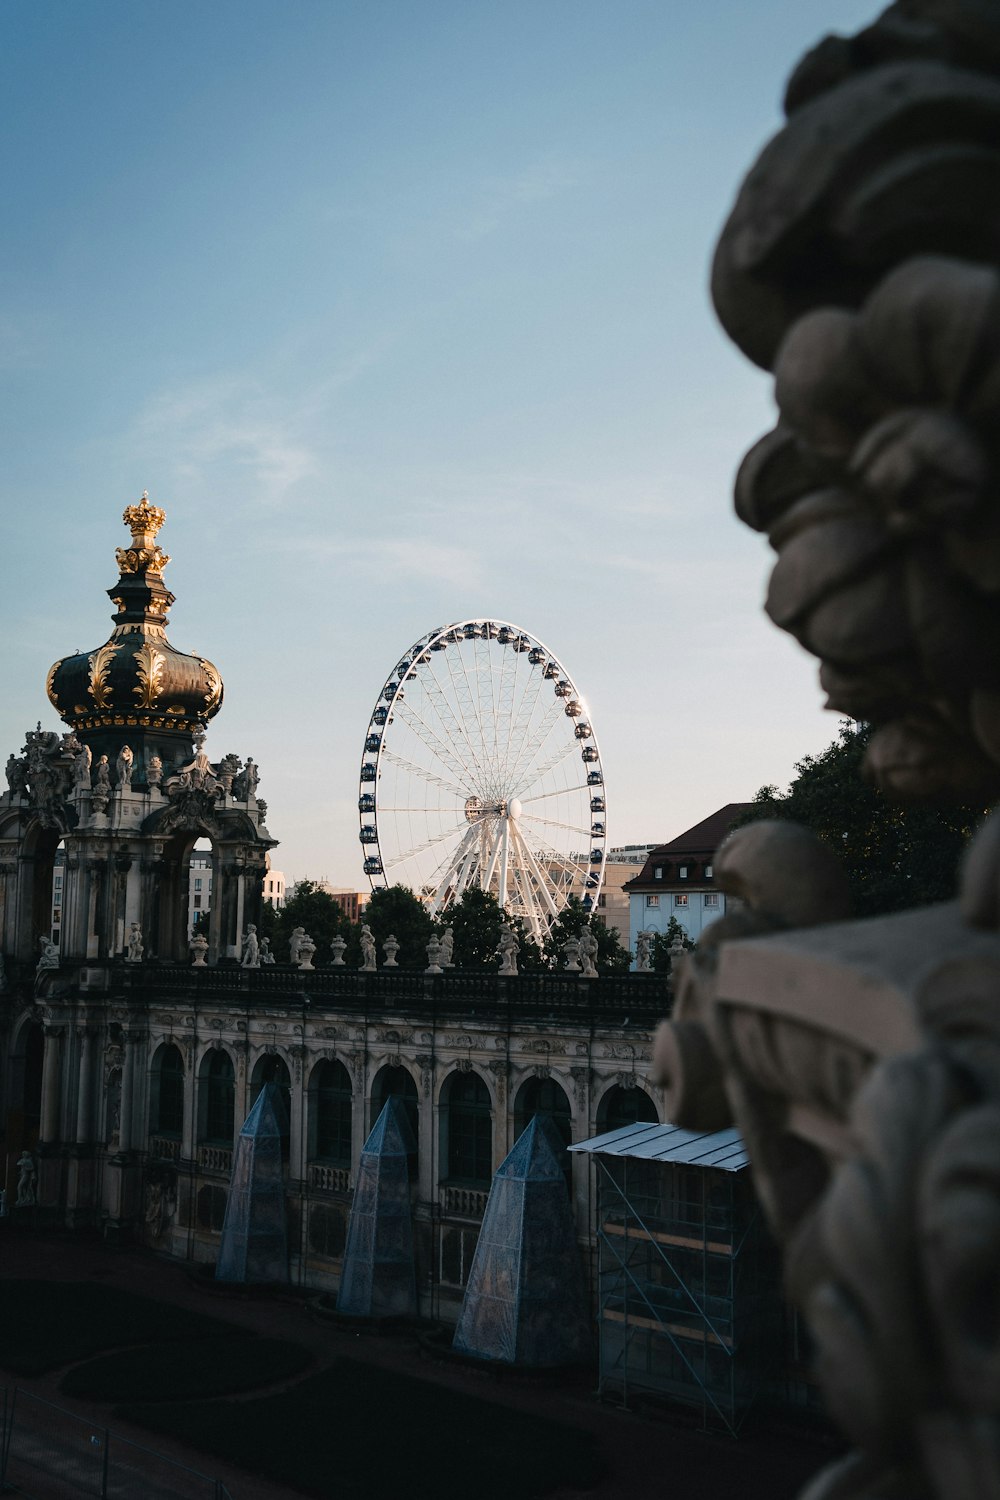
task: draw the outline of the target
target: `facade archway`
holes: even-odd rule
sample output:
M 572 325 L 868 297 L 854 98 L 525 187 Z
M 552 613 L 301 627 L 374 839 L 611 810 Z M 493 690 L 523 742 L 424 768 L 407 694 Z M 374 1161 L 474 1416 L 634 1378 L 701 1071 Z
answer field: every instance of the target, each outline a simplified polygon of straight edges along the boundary
M 447 1184 L 483 1190 L 490 1187 L 493 1171 L 493 1133 L 492 1102 L 487 1085 L 479 1075 L 472 1071 L 454 1071 L 444 1082 L 441 1093 L 441 1158 Z
M 235 1135 L 235 1072 L 232 1059 L 224 1049 L 212 1048 L 203 1056 L 199 1072 L 198 1105 L 198 1143 L 232 1149 Z
M 569 1098 L 559 1084 L 550 1077 L 530 1077 L 522 1083 L 514 1098 L 514 1139 L 518 1138 L 537 1115 L 547 1122 L 551 1132 L 563 1145 L 558 1157 L 569 1187 L 572 1175 L 570 1158 L 566 1149 L 570 1145 L 572 1137 L 572 1116 Z
M 250 1105 L 251 1110 L 265 1085 L 270 1084 L 276 1087 L 279 1104 L 277 1112 L 281 1130 L 281 1148 L 283 1160 L 287 1162 L 289 1157 L 291 1102 L 291 1077 L 288 1067 L 283 1058 L 273 1053 L 265 1053 L 257 1059 L 251 1074 Z
M 401 1102 L 413 1135 L 414 1148 L 409 1157 L 410 1181 L 415 1184 L 418 1159 L 417 1143 L 419 1139 L 419 1097 L 416 1083 L 407 1069 L 401 1066 L 387 1065 L 378 1070 L 372 1081 L 369 1128 L 373 1127 L 390 1096 L 398 1098 Z
M 345 1066 L 338 1061 L 323 1060 L 313 1069 L 309 1086 L 308 1158 L 340 1167 L 350 1167 L 352 1162 L 352 1130 L 353 1094 L 350 1076 Z
M 174 1043 L 162 1043 L 153 1055 L 150 1067 L 149 1094 L 149 1135 L 180 1143 L 183 1133 L 185 1080 L 185 1064 L 180 1050 Z
M 600 1135 L 625 1126 L 638 1123 L 658 1123 L 659 1119 L 655 1104 L 649 1094 L 637 1085 L 628 1087 L 617 1084 L 607 1090 L 599 1102 L 597 1114 L 597 1133 Z

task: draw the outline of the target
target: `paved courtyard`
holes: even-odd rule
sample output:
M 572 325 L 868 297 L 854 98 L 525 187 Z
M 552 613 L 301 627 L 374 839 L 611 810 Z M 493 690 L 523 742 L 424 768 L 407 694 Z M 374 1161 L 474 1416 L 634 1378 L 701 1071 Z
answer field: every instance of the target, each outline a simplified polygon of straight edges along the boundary
M 498 1424 L 513 1410 L 540 1416 L 596 1437 L 607 1475 L 591 1490 L 563 1488 L 549 1492 L 553 1500 L 570 1500 L 586 1494 L 592 1500 L 658 1500 L 670 1492 L 704 1500 L 792 1500 L 804 1480 L 831 1455 L 826 1447 L 789 1432 L 756 1434 L 735 1444 L 724 1438 L 700 1434 L 683 1422 L 625 1412 L 597 1400 L 586 1382 L 556 1387 L 496 1378 L 490 1373 L 429 1359 L 414 1337 L 345 1333 L 317 1314 L 303 1295 L 261 1298 L 216 1294 L 197 1283 L 185 1267 L 144 1250 L 107 1248 L 97 1237 L 26 1233 L 7 1225 L 0 1234 L 2 1277 L 101 1283 L 246 1326 L 261 1335 L 299 1343 L 315 1357 L 311 1375 L 345 1358 L 370 1369 L 394 1372 L 424 1382 L 447 1404 L 450 1394 L 461 1392 L 496 1404 Z M 278 1500 L 298 1492 L 163 1436 L 114 1418 L 110 1405 L 67 1397 L 58 1389 L 63 1370 L 28 1380 L 3 1371 L 0 1341 L 0 1370 L 4 1381 L 71 1409 L 99 1428 L 109 1426 L 122 1435 L 223 1480 L 235 1500 Z M 434 1451 L 414 1451 L 410 1495 L 435 1496 Z M 336 1494 L 337 1451 L 345 1441 L 340 1433 L 331 1440 L 331 1496 Z M 370 1500 L 381 1500 L 377 1448 L 372 1458 Z M 385 1414 L 385 1443 L 393 1442 L 392 1412 Z M 296 1375 L 273 1389 L 290 1389 L 307 1376 Z M 469 1474 L 469 1493 L 476 1494 L 475 1475 Z M 260 1388 L 241 1400 L 261 1396 Z

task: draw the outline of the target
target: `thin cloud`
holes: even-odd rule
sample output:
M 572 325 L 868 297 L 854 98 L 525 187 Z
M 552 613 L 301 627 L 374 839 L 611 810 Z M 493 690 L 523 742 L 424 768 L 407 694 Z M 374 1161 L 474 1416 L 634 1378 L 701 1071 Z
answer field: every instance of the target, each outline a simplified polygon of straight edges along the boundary
M 586 167 L 582 159 L 567 157 L 554 152 L 543 155 L 513 176 L 488 179 L 480 191 L 479 200 L 471 217 L 456 227 L 456 238 L 471 242 L 493 233 L 506 219 L 530 207 L 545 203 L 577 187 L 585 176 Z

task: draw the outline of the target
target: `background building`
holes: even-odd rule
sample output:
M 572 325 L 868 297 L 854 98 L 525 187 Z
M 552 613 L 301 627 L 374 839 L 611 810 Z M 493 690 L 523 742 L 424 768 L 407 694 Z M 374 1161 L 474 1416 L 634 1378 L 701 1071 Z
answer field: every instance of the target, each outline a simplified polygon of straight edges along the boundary
M 704 928 L 726 912 L 727 897 L 714 886 L 713 858 L 715 851 L 733 825 L 749 807 L 750 803 L 730 803 L 669 842 L 657 846 L 649 853 L 639 874 L 625 883 L 630 908 L 629 945 L 634 953 L 637 934 L 642 930 L 666 934 L 671 916 L 676 918 L 692 941 L 697 942 Z

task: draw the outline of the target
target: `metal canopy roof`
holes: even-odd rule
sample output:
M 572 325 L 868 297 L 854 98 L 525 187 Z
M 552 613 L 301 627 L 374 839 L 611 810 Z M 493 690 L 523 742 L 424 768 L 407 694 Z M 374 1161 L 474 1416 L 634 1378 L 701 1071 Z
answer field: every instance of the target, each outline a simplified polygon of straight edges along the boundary
M 569 1151 L 647 1160 L 680 1163 L 735 1172 L 750 1166 L 746 1148 L 737 1130 L 733 1128 L 713 1133 L 695 1132 L 670 1124 L 634 1123 L 568 1147 Z

